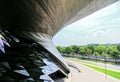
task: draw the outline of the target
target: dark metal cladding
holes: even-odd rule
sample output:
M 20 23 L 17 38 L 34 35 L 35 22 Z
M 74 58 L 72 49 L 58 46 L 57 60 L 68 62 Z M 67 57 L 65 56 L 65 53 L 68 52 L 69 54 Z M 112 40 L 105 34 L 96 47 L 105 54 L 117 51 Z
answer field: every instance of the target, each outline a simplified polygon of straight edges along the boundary
M 0 0 L 0 82 L 42 82 L 47 81 L 47 82 L 51 81 L 52 82 L 59 77 L 65 77 L 70 71 L 68 66 L 66 62 L 65 62 L 60 54 L 55 47 L 52 41 L 52 37 L 59 31 L 64 27 L 82 18 L 87 16 L 92 13 L 114 2 L 119 0 Z

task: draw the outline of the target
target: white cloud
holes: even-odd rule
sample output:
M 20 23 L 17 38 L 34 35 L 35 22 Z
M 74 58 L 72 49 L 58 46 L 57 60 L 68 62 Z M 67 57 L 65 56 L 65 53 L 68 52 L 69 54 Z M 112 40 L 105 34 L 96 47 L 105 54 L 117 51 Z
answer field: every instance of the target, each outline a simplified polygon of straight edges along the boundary
M 112 29 L 102 30 L 100 29 L 96 31 L 93 35 L 94 36 L 103 36 L 110 35 L 112 31 Z
M 119 39 L 120 31 L 119 33 L 120 29 L 120 16 L 119 12 L 120 10 L 120 6 L 119 8 L 120 1 L 116 3 L 111 5 L 112 6 L 107 7 L 102 10 L 100 10 L 97 12 L 87 17 L 72 24 L 68 26 L 56 34 L 56 35 L 53 39 L 53 40 L 56 46 L 57 45 L 72 45 L 77 44 L 75 45 L 80 44 L 83 45 L 81 44 L 97 43 L 115 43 L 120 42 L 120 37 Z

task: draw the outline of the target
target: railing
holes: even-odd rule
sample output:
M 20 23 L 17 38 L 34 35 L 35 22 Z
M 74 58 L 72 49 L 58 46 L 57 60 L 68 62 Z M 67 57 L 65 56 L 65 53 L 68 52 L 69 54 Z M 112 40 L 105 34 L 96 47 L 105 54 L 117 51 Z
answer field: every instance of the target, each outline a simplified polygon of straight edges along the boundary
M 98 57 L 94 56 L 88 55 L 90 56 L 86 55 L 83 55 L 85 56 L 78 54 L 73 54 L 75 55 L 71 54 L 62 54 L 63 56 L 68 57 L 74 57 L 82 59 L 97 60 L 98 62 L 98 60 L 103 61 L 105 61 L 105 58 L 101 56 L 96 56 Z M 106 62 L 114 62 L 120 64 L 120 58 L 116 58 L 116 61 L 115 59 L 110 57 L 106 57 Z

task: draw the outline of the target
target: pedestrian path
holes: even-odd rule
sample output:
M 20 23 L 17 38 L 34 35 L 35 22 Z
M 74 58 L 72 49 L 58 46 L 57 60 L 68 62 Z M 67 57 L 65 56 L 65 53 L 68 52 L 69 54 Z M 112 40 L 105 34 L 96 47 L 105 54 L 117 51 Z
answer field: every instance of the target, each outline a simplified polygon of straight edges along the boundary
M 120 82 L 120 80 L 114 78 L 109 76 L 106 77 L 106 75 L 102 73 L 96 71 L 81 64 L 73 60 L 67 59 L 65 59 L 66 61 L 71 63 L 77 66 L 81 71 L 80 73 L 76 70 L 74 68 L 70 67 L 71 73 L 71 82 Z

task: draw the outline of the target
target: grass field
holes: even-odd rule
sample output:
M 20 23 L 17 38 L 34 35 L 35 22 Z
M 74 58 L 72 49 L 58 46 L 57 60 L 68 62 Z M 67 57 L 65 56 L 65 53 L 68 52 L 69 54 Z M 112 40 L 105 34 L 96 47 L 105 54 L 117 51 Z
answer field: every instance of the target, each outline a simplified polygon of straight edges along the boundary
M 115 71 L 111 70 L 106 70 L 108 75 L 114 77 L 118 79 L 120 79 L 120 72 Z M 105 70 L 105 69 L 94 66 L 86 64 L 84 64 L 84 65 L 89 67 L 100 72 L 105 73 L 106 73 Z
M 67 59 L 71 59 L 78 62 L 82 63 L 82 64 L 91 68 L 97 71 L 101 72 L 105 74 L 108 73 L 106 74 L 120 80 L 120 72 L 108 69 L 106 70 L 103 68 L 96 66 L 90 62 L 86 62 L 77 58 L 69 58 Z

